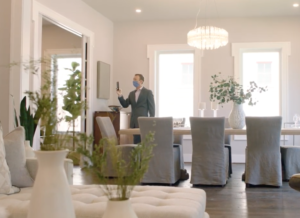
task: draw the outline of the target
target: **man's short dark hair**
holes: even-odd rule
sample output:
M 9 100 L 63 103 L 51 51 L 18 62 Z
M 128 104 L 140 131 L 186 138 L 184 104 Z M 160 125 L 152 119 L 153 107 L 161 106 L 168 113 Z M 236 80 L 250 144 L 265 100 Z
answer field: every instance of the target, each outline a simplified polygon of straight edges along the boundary
M 135 76 L 139 76 L 139 79 L 143 81 L 144 83 L 144 76 L 141 74 L 135 74 Z

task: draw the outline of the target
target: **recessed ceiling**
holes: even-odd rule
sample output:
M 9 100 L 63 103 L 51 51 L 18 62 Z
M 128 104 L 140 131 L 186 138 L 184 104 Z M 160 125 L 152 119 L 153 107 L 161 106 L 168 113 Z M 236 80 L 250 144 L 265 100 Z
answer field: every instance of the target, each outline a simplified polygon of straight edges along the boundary
M 169 20 L 194 19 L 200 7 L 201 11 L 198 17 L 264 17 L 287 16 L 300 16 L 300 8 L 293 7 L 293 3 L 300 3 L 300 0 L 82 0 L 93 8 L 112 21 L 132 21 L 155 20 Z M 135 13 L 136 8 L 142 9 L 142 13 Z M 215 11 L 214 2 L 216 2 L 218 12 Z M 208 5 L 205 11 L 205 1 Z

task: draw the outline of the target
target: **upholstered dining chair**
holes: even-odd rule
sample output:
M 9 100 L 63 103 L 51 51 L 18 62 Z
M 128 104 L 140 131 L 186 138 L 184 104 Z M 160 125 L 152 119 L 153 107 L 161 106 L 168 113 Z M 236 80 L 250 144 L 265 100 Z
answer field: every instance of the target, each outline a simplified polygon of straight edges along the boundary
M 173 121 L 172 117 L 154 117 L 139 117 L 138 120 L 140 129 L 141 137 L 142 141 L 150 131 L 154 133 L 154 142 L 156 145 L 153 150 L 153 156 L 149 164 L 148 170 L 142 179 L 142 183 L 149 183 L 172 184 L 176 183 L 180 178 L 180 151 L 179 147 L 173 147 Z
M 246 117 L 247 146 L 246 151 L 245 179 L 246 184 L 251 185 L 259 185 L 282 186 L 281 156 L 280 151 L 280 142 L 282 117 Z
M 231 144 L 231 135 L 225 134 L 224 139 L 224 143 L 226 148 L 228 148 L 229 156 L 229 176 L 231 175 L 233 171 L 232 170 L 232 159 Z M 230 128 L 230 127 L 229 123 L 228 118 L 225 118 L 225 128 Z
M 115 138 L 117 141 L 117 136 L 114 128 L 110 118 L 108 117 L 96 117 L 96 120 L 98 124 L 101 134 L 103 138 Z M 122 157 L 124 161 L 129 161 L 130 156 L 130 152 L 138 145 L 135 144 L 126 144 L 122 145 L 118 145 L 116 146 L 120 149 L 122 149 Z M 105 172 L 105 176 L 108 177 L 116 177 L 117 175 L 113 169 L 112 165 L 109 154 L 107 157 L 107 168 Z
M 219 118 L 221 117 L 213 118 L 190 117 L 192 140 L 193 148 L 192 161 L 191 180 L 191 184 L 196 185 L 226 185 L 229 175 L 228 176 L 229 160 L 228 162 L 229 156 L 228 148 L 224 147 L 224 138 L 225 118 Z
M 299 174 L 300 172 L 300 146 L 284 145 L 280 147 L 282 163 L 283 180 L 287 181 L 288 180 L 295 174 Z

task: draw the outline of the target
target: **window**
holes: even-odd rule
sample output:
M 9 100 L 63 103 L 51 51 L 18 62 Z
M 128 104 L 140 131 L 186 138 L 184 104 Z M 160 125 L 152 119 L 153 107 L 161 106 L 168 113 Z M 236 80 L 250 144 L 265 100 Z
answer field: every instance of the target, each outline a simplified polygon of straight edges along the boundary
M 288 77 L 288 58 L 291 53 L 291 46 L 290 42 L 263 42 L 259 43 L 253 42 L 255 43 L 232 43 L 232 55 L 234 58 L 234 75 L 235 79 L 241 82 L 245 88 L 249 86 L 249 81 L 255 81 L 258 86 L 267 86 L 268 91 L 262 94 L 257 94 L 253 97 L 258 100 L 257 105 L 253 106 L 244 105 L 244 108 L 246 116 L 282 116 L 283 122 L 289 122 L 289 110 L 287 85 Z M 234 139 L 241 140 L 245 140 L 246 136 L 234 136 Z
M 156 107 L 156 117 L 171 116 L 174 118 L 185 118 L 185 125 L 189 126 L 189 116 L 198 116 L 199 114 L 198 106 L 201 101 L 200 97 L 201 89 L 201 58 L 203 54 L 201 50 L 197 49 L 186 44 L 163 44 L 159 45 L 147 45 L 147 56 L 149 60 L 149 88 L 153 91 Z M 190 138 L 188 135 L 183 138 Z
M 257 85 L 261 87 L 267 87 L 267 92 L 261 93 L 253 93 L 254 100 L 258 101 L 255 106 L 250 106 L 247 104 L 244 105 L 244 111 L 247 116 L 280 116 L 281 107 L 280 102 L 281 95 L 280 92 L 280 52 L 278 51 L 267 52 L 262 50 L 263 51 L 247 52 L 242 52 L 242 84 L 245 89 L 249 86 L 251 81 L 255 81 Z
M 193 108 L 194 88 L 193 84 L 194 64 L 194 53 L 176 53 L 162 53 L 158 55 L 158 73 L 157 78 L 158 90 L 157 88 L 158 94 L 157 96 L 158 100 L 157 104 L 158 110 L 158 116 L 162 117 L 167 116 L 171 116 L 175 118 L 185 118 L 186 125 L 189 125 L 189 117 L 193 116 Z
M 182 83 L 188 85 L 193 85 L 193 78 L 194 64 L 192 63 L 184 63 L 180 64 L 182 65 Z
M 72 72 L 69 70 L 67 70 L 71 68 L 71 63 L 74 62 L 80 63 L 77 69 L 81 71 L 81 56 L 79 55 L 73 54 L 71 55 L 56 55 L 58 69 L 57 74 L 57 82 L 56 91 L 58 95 L 57 96 L 57 114 L 59 118 L 65 117 L 67 115 L 72 116 L 69 112 L 62 109 L 64 105 L 64 100 L 63 96 L 64 96 L 66 91 L 64 91 L 58 90 L 63 87 L 68 79 L 69 79 Z M 69 130 L 71 131 L 73 127 L 68 125 L 70 124 L 64 121 L 61 121 L 58 125 L 58 131 L 63 132 Z M 75 124 L 75 131 L 77 132 L 81 131 L 81 116 L 80 116 L 76 119 Z

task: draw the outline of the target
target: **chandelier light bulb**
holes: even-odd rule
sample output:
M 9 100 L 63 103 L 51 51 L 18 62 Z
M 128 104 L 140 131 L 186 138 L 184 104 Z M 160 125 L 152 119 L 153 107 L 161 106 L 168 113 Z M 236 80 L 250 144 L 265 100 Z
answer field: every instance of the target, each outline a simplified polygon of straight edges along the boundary
M 293 4 L 293 7 L 299 7 L 299 5 L 300 4 L 297 3 Z
M 188 40 L 188 45 L 195 47 L 199 49 L 206 50 L 216 49 L 222 46 L 224 46 L 228 44 L 228 32 L 224 29 L 212 26 L 203 26 L 194 29 L 188 32 L 187 36 Z
M 136 9 L 136 13 L 141 13 L 142 12 L 141 9 Z

